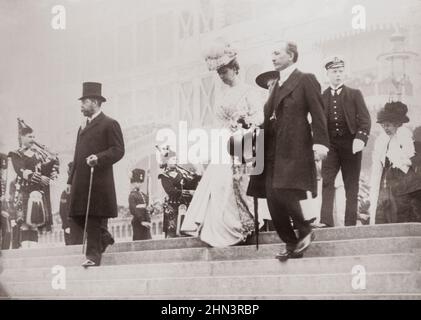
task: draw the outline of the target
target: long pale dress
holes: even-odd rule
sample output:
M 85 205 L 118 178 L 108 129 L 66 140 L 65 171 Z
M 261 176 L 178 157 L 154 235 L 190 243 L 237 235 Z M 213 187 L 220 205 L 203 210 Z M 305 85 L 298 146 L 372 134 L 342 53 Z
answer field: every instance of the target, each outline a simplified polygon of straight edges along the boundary
M 214 247 L 225 247 L 243 242 L 254 230 L 254 221 L 253 198 L 246 195 L 249 180 L 249 176 L 244 172 L 245 166 L 231 162 L 226 164 L 210 163 L 206 169 L 195 193 L 187 212 L 181 228 L 182 232 L 195 236 L 200 236 L 201 240 Z M 241 116 L 245 116 L 251 123 L 260 124 L 263 119 L 263 103 L 259 94 L 253 87 L 243 84 L 239 84 L 233 87 L 225 86 L 221 93 L 216 99 L 216 115 L 219 128 L 229 128 Z M 264 217 L 269 216 L 265 201 L 259 201 L 259 209 L 260 225 Z M 221 145 L 223 153 L 227 147 Z

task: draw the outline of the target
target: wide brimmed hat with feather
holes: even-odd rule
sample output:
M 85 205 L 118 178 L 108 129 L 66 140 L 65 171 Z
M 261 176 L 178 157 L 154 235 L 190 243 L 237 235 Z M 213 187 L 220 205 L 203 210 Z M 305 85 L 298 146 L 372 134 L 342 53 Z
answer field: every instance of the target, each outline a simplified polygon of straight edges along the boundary
M 236 49 L 231 46 L 231 44 L 223 40 L 218 40 L 209 45 L 205 50 L 203 54 L 208 67 L 209 71 L 214 71 L 222 67 L 227 65 L 231 62 L 237 57 L 237 53 Z

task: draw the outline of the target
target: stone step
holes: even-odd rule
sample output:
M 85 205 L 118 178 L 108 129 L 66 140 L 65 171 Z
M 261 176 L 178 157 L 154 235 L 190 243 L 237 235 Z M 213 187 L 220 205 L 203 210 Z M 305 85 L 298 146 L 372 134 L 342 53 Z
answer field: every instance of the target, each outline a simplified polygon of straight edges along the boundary
M 14 298 L 7 297 L 3 298 L 0 297 L 0 300 L 18 299 L 27 300 L 31 299 L 34 300 L 223 300 L 227 301 L 242 300 L 421 300 L 421 294 L 417 293 L 413 294 L 403 293 L 384 294 L 380 293 L 376 294 L 363 294 L 359 293 L 357 294 L 334 294 L 336 295 L 322 294 L 294 295 L 264 295 L 260 296 L 254 295 L 192 295 L 189 296 L 183 295 L 170 295 L 148 296 L 143 295 L 133 296 L 75 296 L 71 297 L 67 296 L 40 296 L 36 297 L 30 296 L 22 296 Z M 241 304 L 241 302 L 232 304 Z
M 353 275 L 348 273 L 344 274 L 324 274 L 252 276 L 206 277 L 176 278 L 128 279 L 88 280 L 67 280 L 65 290 L 57 290 L 53 289 L 50 281 L 33 282 L 30 286 L 26 283 L 11 282 L 6 284 L 5 289 L 11 297 L 24 297 L 59 296 L 64 297 L 79 296 L 176 296 L 198 296 L 254 295 L 258 296 L 275 295 L 321 295 L 325 294 L 330 295 L 340 294 L 344 295 L 365 294 L 375 295 L 380 294 L 421 294 L 421 272 L 390 272 L 388 273 L 366 273 L 366 286 L 364 290 L 352 288 Z
M 161 277 L 165 278 L 178 277 L 228 276 L 243 275 L 271 275 L 294 274 L 312 274 L 351 273 L 354 267 L 358 265 L 363 266 L 367 272 L 389 272 L 412 271 L 421 271 L 421 256 L 413 254 L 385 254 L 381 255 L 352 256 L 332 257 L 320 257 L 297 259 L 292 259 L 285 263 L 281 263 L 275 259 L 215 261 L 205 262 L 188 262 L 107 266 L 91 269 L 84 269 L 79 266 L 66 268 L 66 280 L 96 280 L 119 279 L 154 278 Z M 40 268 L 20 269 L 6 269 L 0 278 L 4 282 L 18 282 L 51 281 L 55 275 L 50 268 Z
M 390 224 L 369 226 L 347 227 L 340 227 L 321 229 L 315 229 L 316 239 L 319 241 L 329 241 L 353 239 L 360 239 L 390 237 L 398 237 L 421 236 L 421 223 L 404 223 L 400 224 Z M 182 237 L 184 238 L 163 239 L 117 243 L 107 249 L 108 253 L 153 250 L 177 249 L 184 248 L 205 248 L 209 246 L 198 239 L 193 237 Z M 82 251 L 82 246 L 79 245 L 75 246 L 44 248 L 22 249 L 14 250 L 4 250 L 3 253 L 4 258 L 39 257 L 50 256 L 79 255 Z M 275 232 L 265 232 L 260 234 L 259 240 L 261 244 L 271 244 L 280 243 L 280 239 Z M 250 245 L 254 243 L 253 238 L 248 241 Z
M 102 265 L 140 264 L 151 263 L 162 263 L 177 262 L 243 260 L 270 259 L 276 254 L 283 245 L 277 244 L 268 244 L 260 246 L 258 251 L 255 246 L 249 245 L 237 246 L 225 248 L 194 248 L 162 250 L 151 250 L 128 252 L 108 253 L 103 256 Z M 360 255 L 397 253 L 409 253 L 413 250 L 421 247 L 421 237 L 396 237 L 394 238 L 380 238 L 330 241 L 315 241 L 305 253 L 305 257 L 353 256 Z M 80 254 L 76 255 L 41 257 L 15 258 L 8 258 L 2 259 L 4 269 L 33 268 L 50 268 L 56 265 L 60 265 L 68 267 L 73 266 L 78 266 L 84 261 L 84 257 Z

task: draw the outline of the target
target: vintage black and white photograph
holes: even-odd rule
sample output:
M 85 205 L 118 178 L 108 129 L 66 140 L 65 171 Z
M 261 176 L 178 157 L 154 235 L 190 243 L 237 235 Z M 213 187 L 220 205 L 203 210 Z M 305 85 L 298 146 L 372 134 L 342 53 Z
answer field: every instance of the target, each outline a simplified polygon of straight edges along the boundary
M 31 0 L 0 0 L 0 174 L 1 188 L 0 243 L 0 300 L 165 300 L 160 315 L 194 317 L 209 314 L 252 315 L 258 312 L 261 300 L 421 300 L 421 0 Z M 206 309 L 170 306 L 171 301 L 218 300 L 225 302 Z

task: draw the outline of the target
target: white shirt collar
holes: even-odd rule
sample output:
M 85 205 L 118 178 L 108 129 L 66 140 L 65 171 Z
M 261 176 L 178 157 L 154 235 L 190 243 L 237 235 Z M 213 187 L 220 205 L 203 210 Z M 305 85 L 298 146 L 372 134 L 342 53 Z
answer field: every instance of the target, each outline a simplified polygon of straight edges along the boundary
M 87 117 L 88 121 L 90 122 L 96 118 L 97 116 L 101 114 L 102 110 L 100 110 L 94 114 L 90 117 Z
M 284 83 L 297 68 L 296 68 L 295 64 L 293 64 L 283 70 L 280 71 L 280 84 Z
M 342 83 L 340 84 L 339 85 L 335 87 L 332 85 L 330 85 L 330 87 L 332 95 L 334 95 L 335 90 L 338 90 L 336 89 L 341 88 L 336 92 L 339 94 L 340 94 L 343 88 L 344 84 Z M 342 88 L 339 87 L 341 87 L 342 85 Z

